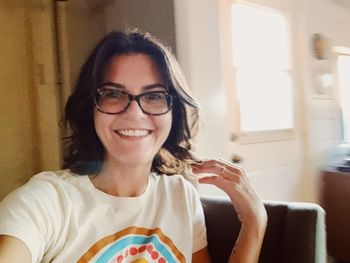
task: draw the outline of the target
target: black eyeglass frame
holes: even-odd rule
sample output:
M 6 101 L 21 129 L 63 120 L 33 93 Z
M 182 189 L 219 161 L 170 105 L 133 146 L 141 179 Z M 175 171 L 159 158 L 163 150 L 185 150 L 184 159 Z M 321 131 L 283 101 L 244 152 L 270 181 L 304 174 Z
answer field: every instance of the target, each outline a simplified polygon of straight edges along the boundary
M 99 106 L 97 102 L 99 93 L 102 89 L 103 88 L 98 88 L 96 91 L 94 98 L 94 103 L 96 107 L 97 110 L 105 114 L 114 115 L 122 114 L 123 113 L 127 111 L 127 110 L 130 106 L 133 100 L 135 100 L 142 111 L 144 113 L 148 115 L 156 116 L 163 115 L 169 112 L 171 109 L 173 105 L 173 100 L 176 96 L 172 95 L 165 91 L 152 91 L 146 92 L 136 95 L 132 95 L 122 90 L 120 91 L 128 95 L 128 103 L 123 110 L 120 111 L 115 113 L 116 112 L 109 112 L 102 110 Z M 161 93 L 165 94 L 168 105 L 168 110 L 162 113 L 156 113 L 158 114 L 150 113 L 148 112 L 143 109 L 140 102 L 140 98 L 148 94 L 152 94 L 153 93 Z M 109 84 L 103 84 L 102 87 L 107 85 L 112 86 Z M 117 88 L 116 88 L 114 89 L 119 89 Z

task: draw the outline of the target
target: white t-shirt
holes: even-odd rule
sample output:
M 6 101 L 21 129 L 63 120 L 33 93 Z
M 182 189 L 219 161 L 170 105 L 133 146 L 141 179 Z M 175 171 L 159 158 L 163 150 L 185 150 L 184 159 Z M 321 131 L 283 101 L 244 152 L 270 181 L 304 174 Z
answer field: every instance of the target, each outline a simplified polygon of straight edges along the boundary
M 172 262 L 190 262 L 193 253 L 203 248 L 207 245 L 205 224 L 203 211 L 198 194 L 192 185 L 181 176 L 177 175 L 173 176 L 157 175 L 152 173 L 145 191 L 142 195 L 135 197 L 117 197 L 109 195 L 95 188 L 87 175 L 81 176 L 72 174 L 68 169 L 58 172 L 44 172 L 34 176 L 29 182 L 12 192 L 0 202 L 0 233 L 16 237 L 24 242 L 30 248 L 33 262 L 50 262 L 59 263 L 82 262 L 155 262 L 159 263 Z

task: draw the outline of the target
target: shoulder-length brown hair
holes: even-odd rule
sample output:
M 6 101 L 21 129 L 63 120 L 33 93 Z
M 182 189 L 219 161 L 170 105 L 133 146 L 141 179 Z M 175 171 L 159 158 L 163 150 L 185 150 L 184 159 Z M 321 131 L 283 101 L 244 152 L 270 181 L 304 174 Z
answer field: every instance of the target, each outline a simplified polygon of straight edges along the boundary
M 73 91 L 66 104 L 65 111 L 65 123 L 70 127 L 71 135 L 65 138 L 66 150 L 64 156 L 64 168 L 68 168 L 78 174 L 92 174 L 100 172 L 104 159 L 105 150 L 95 131 L 93 116 L 95 91 L 102 82 L 103 70 L 113 56 L 137 53 L 146 54 L 153 59 L 162 77 L 168 92 L 175 97 L 172 108 L 172 125 L 170 133 L 162 147 L 155 157 L 152 164 L 152 171 L 165 174 L 182 173 L 189 163 L 196 160 L 192 152 L 191 140 L 196 132 L 198 123 L 198 104 L 190 94 L 187 84 L 176 60 L 169 50 L 156 39 L 149 34 L 135 30 L 127 32 L 111 32 L 101 40 L 83 65 Z

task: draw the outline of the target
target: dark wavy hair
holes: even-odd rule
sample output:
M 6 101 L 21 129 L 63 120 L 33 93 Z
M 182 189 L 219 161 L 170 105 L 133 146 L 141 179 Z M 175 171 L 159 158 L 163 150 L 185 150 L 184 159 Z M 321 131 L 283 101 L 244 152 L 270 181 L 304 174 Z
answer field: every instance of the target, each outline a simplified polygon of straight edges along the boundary
M 182 173 L 190 163 L 197 160 L 193 153 L 191 140 L 197 131 L 199 117 L 198 112 L 198 104 L 190 94 L 188 86 L 176 60 L 169 50 L 156 39 L 148 33 L 144 33 L 137 30 L 123 32 L 111 32 L 99 42 L 82 67 L 74 89 L 66 104 L 65 111 L 65 124 L 70 127 L 71 135 L 64 138 L 65 147 L 64 160 L 64 167 L 79 175 L 97 173 L 101 170 L 105 154 L 105 150 L 95 130 L 93 117 L 94 105 L 94 97 L 97 89 L 103 80 L 103 73 L 111 58 L 118 55 L 141 53 L 150 56 L 154 61 L 160 73 L 168 92 L 175 97 L 172 108 L 172 126 L 168 137 L 160 150 L 153 159 L 152 171 L 167 174 Z

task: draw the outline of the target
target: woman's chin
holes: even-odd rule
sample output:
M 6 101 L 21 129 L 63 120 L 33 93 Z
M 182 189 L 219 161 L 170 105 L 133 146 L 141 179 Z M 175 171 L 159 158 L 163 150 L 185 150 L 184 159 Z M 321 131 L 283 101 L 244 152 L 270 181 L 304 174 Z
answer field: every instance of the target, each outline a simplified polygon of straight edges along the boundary
M 149 168 L 150 169 L 153 159 L 154 158 L 145 158 L 145 154 L 140 151 L 140 152 L 133 154 L 124 154 L 122 158 L 110 158 L 109 160 L 114 163 L 118 167 L 122 166 L 131 168 L 142 167 Z

